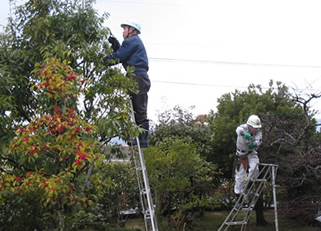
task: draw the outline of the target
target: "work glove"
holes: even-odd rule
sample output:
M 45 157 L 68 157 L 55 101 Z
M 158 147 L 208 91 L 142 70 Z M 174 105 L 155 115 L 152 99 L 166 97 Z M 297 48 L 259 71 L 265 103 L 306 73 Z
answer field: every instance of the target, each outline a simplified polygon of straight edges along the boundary
M 118 64 L 120 62 L 119 59 L 111 59 L 110 56 L 107 56 L 103 58 L 103 61 L 106 66 L 112 66 Z
M 244 131 L 240 134 L 248 140 L 251 140 L 252 136 L 249 132 Z
M 119 41 L 113 36 L 110 36 L 108 39 L 109 42 L 111 43 L 113 51 L 115 52 L 119 49 L 120 45 Z
M 248 145 L 248 148 L 251 150 L 256 147 L 257 147 L 257 143 L 255 141 L 251 143 Z

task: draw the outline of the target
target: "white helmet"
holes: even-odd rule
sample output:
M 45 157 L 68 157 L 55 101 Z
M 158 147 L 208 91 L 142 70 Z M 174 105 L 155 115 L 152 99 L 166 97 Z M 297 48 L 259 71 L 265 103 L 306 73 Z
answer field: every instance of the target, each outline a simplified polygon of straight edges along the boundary
M 252 115 L 248 118 L 247 123 L 247 124 L 253 127 L 254 128 L 260 128 L 262 127 L 260 118 L 256 115 Z
M 138 31 L 138 34 L 142 33 L 141 32 L 141 27 L 139 23 L 135 20 L 130 20 L 126 21 L 127 22 L 121 24 L 121 27 L 128 26 L 132 27 Z

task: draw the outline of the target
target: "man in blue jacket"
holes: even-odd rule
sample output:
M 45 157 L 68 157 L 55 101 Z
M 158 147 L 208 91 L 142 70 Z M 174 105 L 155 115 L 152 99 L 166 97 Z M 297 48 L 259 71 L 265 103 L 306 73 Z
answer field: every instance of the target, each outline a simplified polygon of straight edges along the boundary
M 148 92 L 151 85 L 149 77 L 147 73 L 149 68 L 147 55 L 146 50 L 142 41 L 138 35 L 141 33 L 141 28 L 140 24 L 133 20 L 124 23 L 120 25 L 123 29 L 123 36 L 124 40 L 121 45 L 119 43 L 115 37 L 109 37 L 109 42 L 111 42 L 113 49 L 115 53 L 111 55 L 104 58 L 104 62 L 109 66 L 121 63 L 126 71 L 128 66 L 131 66 L 135 68 L 134 73 L 134 77 L 138 84 L 139 91 L 138 94 L 131 93 L 131 97 L 133 108 L 135 115 L 135 123 L 146 131 L 139 136 L 140 146 L 143 147 L 148 147 L 148 141 L 149 121 L 147 117 Z M 130 144 L 135 145 L 135 142 Z

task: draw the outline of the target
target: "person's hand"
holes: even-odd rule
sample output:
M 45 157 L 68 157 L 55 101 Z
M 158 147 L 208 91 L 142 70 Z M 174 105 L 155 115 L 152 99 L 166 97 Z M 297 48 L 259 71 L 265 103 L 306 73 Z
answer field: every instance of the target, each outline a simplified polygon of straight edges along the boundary
M 248 145 L 248 148 L 251 150 L 256 147 L 257 147 L 257 143 L 255 141 L 251 143 Z
M 115 52 L 119 49 L 120 45 L 119 41 L 117 40 L 118 39 L 112 36 L 111 35 L 108 39 L 109 42 L 111 43 L 113 51 Z
M 252 136 L 249 132 L 244 131 L 240 134 L 248 140 L 251 140 Z

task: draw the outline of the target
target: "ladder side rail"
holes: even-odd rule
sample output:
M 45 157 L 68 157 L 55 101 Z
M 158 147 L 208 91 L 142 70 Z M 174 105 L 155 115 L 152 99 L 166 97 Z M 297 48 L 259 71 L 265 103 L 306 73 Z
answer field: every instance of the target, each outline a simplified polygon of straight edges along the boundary
M 256 185 L 254 184 L 258 184 L 257 189 L 256 189 L 253 197 L 249 202 L 249 209 L 244 217 L 244 223 L 241 228 L 241 231 L 245 231 L 246 229 L 246 227 L 249 222 L 251 213 L 252 213 L 255 205 L 257 201 L 263 190 L 265 183 L 265 181 L 254 181 L 251 186 L 250 189 Z
M 145 163 L 144 157 L 140 146 L 139 138 L 137 136 L 136 139 L 138 151 L 138 156 L 140 160 L 135 162 L 136 168 L 138 163 L 140 162 L 140 166 L 143 179 L 144 186 L 147 201 L 147 205 L 148 205 L 152 231 L 158 231 L 158 229 L 156 219 L 154 212 L 153 204 L 151 194 Z M 147 224 L 146 216 L 147 210 L 145 207 L 143 191 L 141 190 L 144 188 L 139 186 L 140 188 L 141 201 L 144 213 L 144 218 L 146 229 L 146 231 L 148 231 Z M 134 123 L 135 123 L 135 116 L 132 101 L 130 100 L 131 111 L 132 113 L 131 118 Z M 138 175 L 137 181 L 138 179 L 138 183 L 140 186 L 141 179 Z
M 141 172 L 141 167 L 138 161 L 137 160 L 136 153 L 134 149 L 132 147 L 132 151 L 135 165 L 137 181 L 138 181 L 139 194 L 141 199 L 141 205 L 144 212 L 145 208 L 145 205 L 144 207 L 143 199 L 142 195 L 143 189 L 142 177 L 140 173 L 141 173 L 140 170 Z
M 145 187 L 147 197 L 147 201 L 150 215 L 151 219 L 152 226 L 152 230 L 158 231 L 157 224 L 154 209 L 153 203 L 152 200 L 150 187 L 148 178 L 147 174 L 147 170 L 145 164 L 144 156 L 142 151 L 140 145 L 138 138 L 137 139 L 137 143 L 139 154 L 142 171 Z
M 279 230 L 278 223 L 278 215 L 277 208 L 276 191 L 276 187 L 275 183 L 276 177 L 277 167 L 273 166 L 272 169 L 272 187 L 273 193 L 274 205 L 275 221 L 275 230 L 277 231 Z
M 143 191 L 144 190 L 143 188 L 141 172 L 141 167 L 137 159 L 136 152 L 132 146 L 132 151 L 135 165 L 136 171 L 136 175 L 138 183 L 139 193 L 139 197 L 142 210 L 144 218 L 145 230 L 148 230 L 148 224 L 146 218 L 146 202 L 144 198 Z

